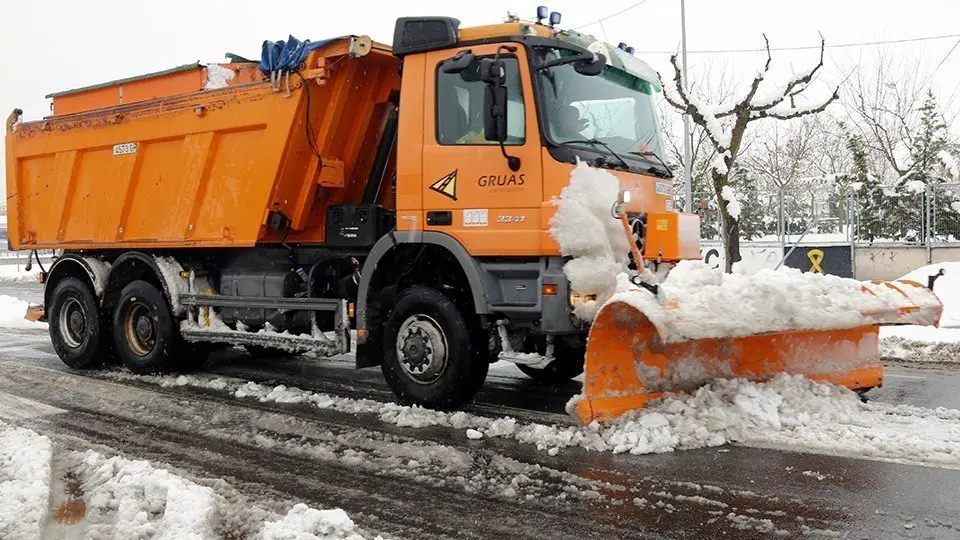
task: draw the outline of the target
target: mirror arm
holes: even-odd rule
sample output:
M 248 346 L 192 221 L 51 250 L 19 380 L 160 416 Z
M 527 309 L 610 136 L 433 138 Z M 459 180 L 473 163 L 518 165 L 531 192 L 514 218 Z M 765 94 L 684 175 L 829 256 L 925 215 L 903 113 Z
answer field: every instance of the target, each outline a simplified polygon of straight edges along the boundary
M 519 157 L 508 155 L 505 148 L 504 140 L 499 140 L 499 145 L 502 154 L 506 160 L 511 171 L 516 172 L 520 169 L 521 162 Z M 516 52 L 517 48 L 518 47 L 501 44 L 497 49 L 494 60 L 495 65 L 499 65 L 501 51 L 505 50 L 509 53 Z M 500 121 L 504 121 L 506 114 L 499 114 Z M 508 104 L 507 103 L 503 103 L 502 106 L 505 113 Z M 505 77 L 505 74 L 501 72 L 501 77 Z

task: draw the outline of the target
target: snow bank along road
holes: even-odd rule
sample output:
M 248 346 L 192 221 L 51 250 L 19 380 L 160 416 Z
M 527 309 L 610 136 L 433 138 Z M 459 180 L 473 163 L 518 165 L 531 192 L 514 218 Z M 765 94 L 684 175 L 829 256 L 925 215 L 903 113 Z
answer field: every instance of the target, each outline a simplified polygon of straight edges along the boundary
M 494 368 L 488 390 L 463 415 L 433 415 L 389 405 L 391 395 L 375 370 L 353 371 L 347 359 L 332 363 L 293 359 L 263 364 L 232 351 L 214 358 L 208 374 L 185 378 L 134 378 L 122 372 L 73 374 L 61 366 L 41 328 L 0 329 L 0 423 L 25 427 L 50 438 L 51 446 L 28 469 L 52 476 L 45 528 L 48 535 L 62 529 L 71 490 L 86 489 L 88 516 L 98 507 L 93 493 L 113 484 L 89 481 L 109 463 L 143 472 L 146 486 L 167 486 L 166 514 L 176 515 L 170 488 L 216 501 L 203 523 L 216 535 L 257 536 L 265 523 L 278 523 L 299 502 L 318 509 L 342 507 L 357 525 L 355 529 L 330 528 L 333 538 L 351 535 L 423 538 L 554 537 L 642 538 L 816 536 L 957 538 L 960 534 L 960 472 L 951 464 L 950 429 L 956 424 L 947 408 L 910 417 L 903 430 L 920 425 L 940 432 L 918 432 L 898 441 L 899 446 L 928 451 L 912 459 L 930 463 L 926 466 L 732 445 L 644 455 L 629 454 L 645 445 L 670 445 L 670 438 L 600 440 L 624 445 L 625 453 L 590 450 L 557 437 L 577 431 L 562 413 L 565 401 L 579 389 L 575 383 L 554 391 L 532 385 L 509 366 Z M 912 411 L 899 405 L 957 408 L 960 377 L 956 371 L 895 368 L 865 418 L 867 424 Z M 128 525 L 159 534 L 171 525 L 158 516 L 119 504 L 129 514 Z M 760 424 L 773 418 L 761 410 L 770 401 L 731 387 L 735 400 L 762 406 L 753 416 Z M 798 406 L 789 400 L 797 385 L 783 380 L 781 409 Z M 889 452 L 873 458 L 898 459 L 887 438 L 874 445 Z M 557 427 L 527 434 L 541 445 L 524 441 L 524 429 L 556 423 Z M 836 454 L 864 452 L 839 445 L 814 448 Z M 156 481 L 167 467 L 183 480 Z M 947 446 L 931 447 L 909 440 L 926 438 Z M 861 445 L 863 434 L 851 428 L 846 436 Z M 843 396 L 821 396 L 830 403 L 849 404 Z M 109 516 L 89 520 L 88 527 L 102 526 Z M 659 433 L 656 424 L 634 433 Z M 125 462 L 108 461 L 119 453 Z

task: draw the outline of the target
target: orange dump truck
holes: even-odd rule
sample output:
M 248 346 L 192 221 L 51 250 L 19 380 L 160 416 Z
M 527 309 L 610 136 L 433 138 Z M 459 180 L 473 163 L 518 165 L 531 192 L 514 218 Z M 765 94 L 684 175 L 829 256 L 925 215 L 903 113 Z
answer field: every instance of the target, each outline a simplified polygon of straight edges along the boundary
M 548 222 L 578 160 L 612 172 L 621 183 L 620 214 L 635 243 L 633 268 L 699 257 L 697 217 L 674 212 L 669 170 L 664 166 L 655 95 L 660 90 L 656 73 L 633 55 L 584 35 L 536 22 L 461 28 L 453 17 L 399 18 L 392 48 L 354 35 L 318 42 L 264 42 L 261 61 L 181 68 L 52 95 L 54 114 L 40 121 L 22 122 L 18 110 L 6 121 L 6 165 L 9 241 L 15 250 L 59 250 L 62 254 L 43 273 L 46 318 L 55 350 L 68 366 L 85 369 L 117 358 L 137 373 L 182 370 L 199 364 L 216 346 L 239 345 L 258 355 L 311 351 L 328 355 L 349 352 L 355 338 L 357 367 L 381 365 L 386 380 L 401 400 L 433 407 L 454 407 L 471 398 L 483 384 L 490 362 L 510 359 L 535 380 L 563 380 L 583 373 L 589 324 L 573 317 L 573 308 L 586 298 L 570 288 Z M 641 384 L 588 385 L 589 392 L 613 394 L 618 412 L 624 409 L 624 392 L 645 395 Z M 587 359 L 587 382 L 596 379 L 590 370 L 620 376 Z M 629 329 L 606 347 L 630 342 Z M 584 409 L 585 420 L 604 415 Z

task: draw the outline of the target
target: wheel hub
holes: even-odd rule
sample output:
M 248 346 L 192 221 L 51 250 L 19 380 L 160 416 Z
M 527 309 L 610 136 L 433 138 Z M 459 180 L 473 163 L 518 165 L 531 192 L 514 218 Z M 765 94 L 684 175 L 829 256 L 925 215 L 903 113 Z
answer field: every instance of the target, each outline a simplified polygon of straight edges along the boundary
M 415 315 L 410 317 L 402 324 L 398 335 L 396 347 L 400 365 L 406 375 L 416 382 L 423 384 L 428 384 L 437 380 L 445 370 L 448 360 L 447 344 L 445 335 L 439 324 L 430 317 L 423 315 Z
M 153 325 L 151 320 L 145 316 L 141 316 L 136 319 L 135 330 L 138 338 L 142 341 L 146 341 L 153 337 Z
M 139 356 L 147 356 L 154 349 L 156 342 L 156 324 L 151 311 L 146 305 L 139 302 L 132 302 L 126 309 L 124 317 L 124 337 L 131 350 Z
M 59 332 L 64 342 L 68 347 L 77 348 L 83 343 L 86 332 L 86 317 L 81 303 L 75 298 L 67 298 L 60 309 L 59 316 Z

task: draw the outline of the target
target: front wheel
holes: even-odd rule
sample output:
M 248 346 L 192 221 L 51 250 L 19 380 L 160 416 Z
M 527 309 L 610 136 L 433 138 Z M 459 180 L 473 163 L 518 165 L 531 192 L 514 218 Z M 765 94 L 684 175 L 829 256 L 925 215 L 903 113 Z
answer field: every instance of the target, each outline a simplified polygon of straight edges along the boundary
M 423 286 L 415 286 L 401 293 L 385 325 L 383 348 L 385 355 L 382 370 L 387 383 L 401 401 L 441 409 L 456 407 L 471 399 L 485 380 L 489 364 L 486 358 L 474 353 L 470 329 L 463 315 L 452 300 L 437 290 Z
M 166 300 L 157 288 L 148 282 L 138 280 L 130 283 L 122 291 L 114 311 L 112 328 L 118 356 L 131 371 L 138 374 L 161 373 L 169 372 L 179 367 L 183 360 L 185 349 L 183 341 Z

